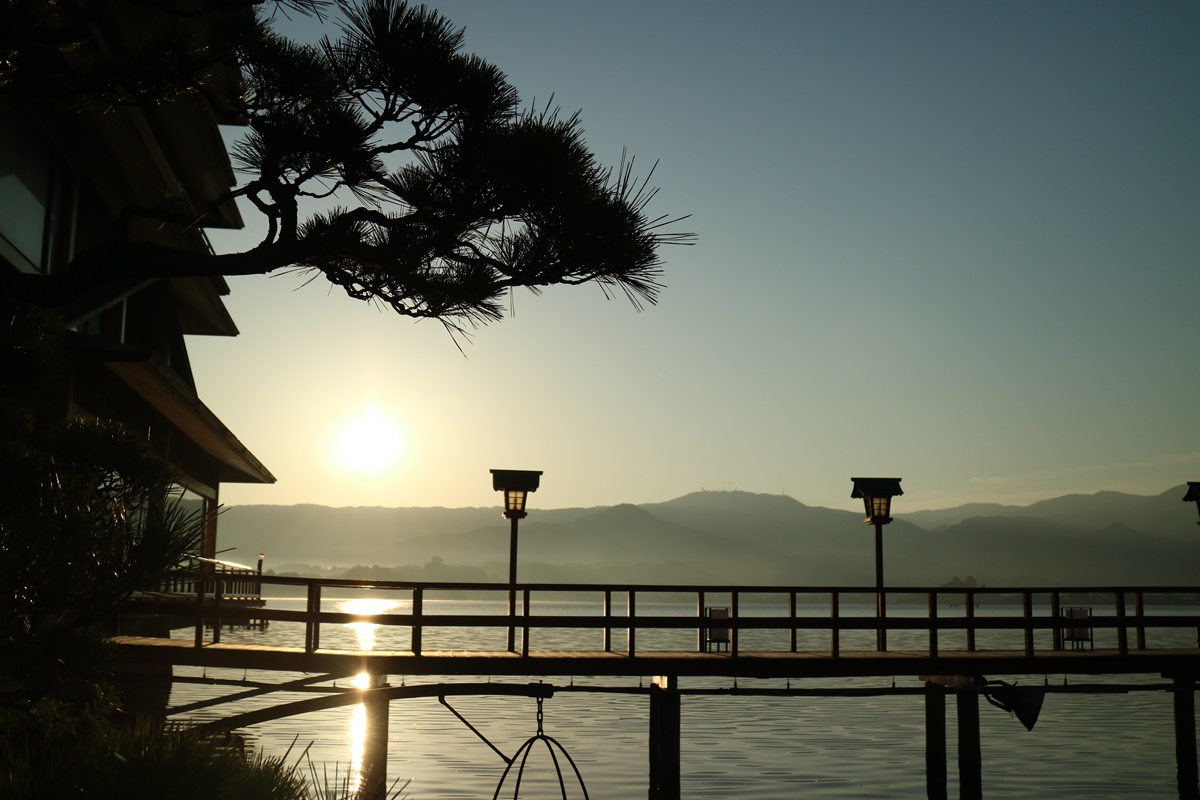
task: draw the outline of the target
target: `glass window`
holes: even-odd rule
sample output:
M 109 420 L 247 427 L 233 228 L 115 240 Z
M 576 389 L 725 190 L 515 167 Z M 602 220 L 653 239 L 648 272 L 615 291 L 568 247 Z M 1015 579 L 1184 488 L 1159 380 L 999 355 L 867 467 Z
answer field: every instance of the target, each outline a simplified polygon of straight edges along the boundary
M 0 114 L 0 208 L 5 210 L 0 216 L 0 234 L 22 255 L 36 267 L 42 268 L 46 234 L 47 213 L 51 202 L 52 177 L 51 154 L 33 132 L 10 113 Z

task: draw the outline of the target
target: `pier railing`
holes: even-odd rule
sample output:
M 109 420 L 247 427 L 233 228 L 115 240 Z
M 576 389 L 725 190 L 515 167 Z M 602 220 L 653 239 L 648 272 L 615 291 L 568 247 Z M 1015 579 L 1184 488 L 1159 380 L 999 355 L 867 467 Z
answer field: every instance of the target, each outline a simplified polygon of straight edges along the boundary
M 1050 651 L 1101 649 L 1121 655 L 1148 650 L 1200 647 L 1200 590 L 1196 587 L 949 588 L 886 588 L 886 617 L 876 615 L 874 588 L 842 587 L 520 584 L 513 613 L 471 613 L 483 603 L 432 603 L 436 600 L 474 601 L 507 599 L 507 583 L 428 583 L 320 579 L 204 572 L 202 581 L 192 572 L 193 600 L 137 598 L 129 608 L 136 613 L 191 618 L 197 647 L 220 642 L 222 626 L 264 621 L 288 623 L 296 630 L 294 645 L 309 653 L 338 646 L 327 634 L 333 628 L 364 623 L 397 632 L 406 652 L 417 656 L 432 650 L 489 650 L 483 644 L 491 634 L 513 630 L 521 635 L 506 637 L 515 652 L 582 651 L 634 655 L 650 651 L 708 652 L 716 644 L 721 654 L 734 657 L 744 653 L 816 653 L 836 658 L 844 652 L 873 650 L 891 634 L 891 649 L 936 657 L 947 652 L 1007 651 L 1029 656 Z M 248 608 L 227 602 L 245 591 L 246 580 L 265 593 L 288 594 L 303 601 L 303 610 L 273 607 Z M 333 597 L 386 598 L 396 613 L 363 614 L 331 609 Z M 459 643 L 449 648 L 429 639 L 448 631 L 459 634 Z
M 162 595 L 197 597 L 201 602 L 219 598 L 227 602 L 261 601 L 263 577 L 258 569 L 235 563 L 197 557 L 195 568 L 175 571 L 167 575 L 157 592 Z

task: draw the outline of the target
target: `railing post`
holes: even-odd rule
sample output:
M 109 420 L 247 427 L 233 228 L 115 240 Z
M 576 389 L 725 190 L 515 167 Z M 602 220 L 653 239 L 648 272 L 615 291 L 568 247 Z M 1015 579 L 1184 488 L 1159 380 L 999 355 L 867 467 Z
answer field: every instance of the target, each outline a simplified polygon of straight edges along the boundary
M 739 618 L 739 593 L 736 589 L 731 592 L 731 610 L 730 650 L 731 657 L 737 657 L 739 653 L 739 635 L 740 631 Z
M 1125 621 L 1126 617 L 1125 594 L 1123 591 L 1117 591 L 1115 597 L 1117 623 L 1118 653 L 1123 656 L 1128 654 L 1128 638 L 1126 625 Z
M 706 648 L 706 642 L 708 634 L 708 628 L 702 625 L 697 628 L 697 652 L 704 652 Z M 702 589 L 697 592 L 697 609 L 696 613 L 697 619 L 703 622 L 705 618 L 705 593 Z
M 797 652 L 797 634 L 796 621 L 797 599 L 797 594 L 794 590 L 789 592 L 789 616 L 790 620 L 789 633 L 789 646 L 790 652 Z
M 530 590 L 527 588 L 523 590 L 522 599 L 522 614 L 523 618 L 522 635 L 522 643 L 521 652 L 522 656 L 529 656 L 529 638 L 530 628 L 529 624 L 530 606 Z
M 627 655 L 631 657 L 635 655 L 636 649 L 636 623 L 635 619 L 636 611 L 636 592 L 629 589 L 627 603 Z
M 929 638 L 929 653 L 930 657 L 937 657 L 939 653 L 938 629 L 937 625 L 938 615 L 938 600 L 936 591 L 930 591 L 928 595 Z
M 204 574 L 198 565 L 195 579 L 194 588 L 196 596 L 196 601 L 197 609 L 194 646 L 198 648 L 202 647 L 204 643 L 203 631 L 204 625 L 204 585 L 205 581 Z
M 965 594 L 965 609 L 966 617 L 969 621 L 967 627 L 967 649 L 970 653 L 976 650 L 976 632 L 974 624 L 975 610 L 975 595 L 973 591 L 967 591 Z
M 839 657 L 840 653 L 839 603 L 839 595 L 837 591 L 831 592 L 830 605 L 830 611 L 831 653 L 831 657 Z
M 220 573 L 216 572 L 213 577 L 214 585 L 213 619 L 212 623 L 213 627 L 212 644 L 219 644 L 221 640 L 221 604 L 224 586 L 224 580 Z
M 414 587 L 412 591 L 412 613 L 414 618 L 411 630 L 411 650 L 414 656 L 421 656 L 422 648 L 423 618 L 423 589 L 420 587 Z
M 1136 630 L 1136 646 L 1138 650 L 1146 650 L 1146 631 L 1144 618 L 1145 614 L 1144 596 L 1144 592 L 1139 590 L 1135 594 L 1135 616 L 1137 621 Z
M 605 590 L 603 594 L 603 610 L 606 624 L 603 631 L 603 646 L 604 652 L 611 652 L 612 646 L 612 594 L 611 590 Z
M 316 615 L 319 613 L 321 588 L 319 583 L 311 582 L 307 588 L 306 621 L 306 636 L 305 647 L 306 653 L 311 653 L 319 649 L 319 622 Z
M 264 553 L 259 553 L 256 572 L 259 579 L 254 585 L 254 593 L 255 599 L 261 600 L 262 594 L 262 586 L 261 577 L 263 573 L 263 566 L 265 555 Z
M 1034 636 L 1032 602 L 1032 593 L 1028 591 L 1022 592 L 1022 610 L 1024 629 L 1024 651 L 1026 657 L 1033 657 L 1034 653 Z
M 1052 649 L 1056 651 L 1063 649 L 1063 641 L 1062 630 L 1063 626 L 1061 620 L 1062 614 L 1060 593 L 1056 591 L 1051 593 L 1051 615 L 1055 621 L 1052 631 Z

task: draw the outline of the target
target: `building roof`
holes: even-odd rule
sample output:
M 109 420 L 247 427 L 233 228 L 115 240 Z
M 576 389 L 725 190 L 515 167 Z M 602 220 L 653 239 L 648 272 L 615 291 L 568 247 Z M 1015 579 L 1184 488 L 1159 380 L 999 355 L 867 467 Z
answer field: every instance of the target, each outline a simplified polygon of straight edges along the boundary
M 207 407 L 183 380 L 155 356 L 143 360 L 131 361 L 112 359 L 104 361 L 104 366 L 132 390 L 160 413 L 177 429 L 218 464 L 217 479 L 222 483 L 275 483 L 275 478 L 269 471 Z

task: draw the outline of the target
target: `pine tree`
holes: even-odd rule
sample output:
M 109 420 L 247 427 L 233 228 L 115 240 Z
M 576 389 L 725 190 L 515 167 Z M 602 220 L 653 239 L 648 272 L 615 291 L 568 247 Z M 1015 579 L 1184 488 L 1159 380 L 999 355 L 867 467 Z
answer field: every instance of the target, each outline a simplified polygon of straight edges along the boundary
M 148 277 L 262 274 L 289 269 L 319 273 L 352 297 L 384 305 L 405 316 L 438 319 L 455 329 L 501 318 L 506 293 L 516 287 L 593 283 L 636 304 L 654 303 L 661 289 L 662 245 L 693 242 L 693 235 L 670 230 L 680 220 L 648 212 L 657 190 L 635 174 L 632 157 L 612 169 L 600 166 L 585 142 L 579 113 L 565 114 L 551 105 L 521 110 L 518 92 L 495 65 L 464 51 L 464 33 L 438 12 L 395 0 L 355 0 L 332 9 L 316 0 L 289 0 L 285 9 L 319 15 L 331 32 L 314 44 L 293 41 L 273 30 L 267 11 L 280 12 L 280 5 L 218 0 L 91 0 L 77 4 L 9 0 L 0 6 L 0 96 L 55 113 L 92 113 L 105 105 L 195 102 L 202 97 L 220 120 L 243 122 L 246 131 L 231 153 L 243 182 L 209 204 L 209 211 L 234 200 L 260 214 L 262 234 L 256 246 L 220 255 L 185 251 L 138 238 L 139 224 L 202 225 L 204 216 L 163 207 L 126 207 L 110 240 L 76 255 L 66 279 L 74 281 Z M 94 32 L 110 19 L 125 19 L 120 48 L 96 47 Z

